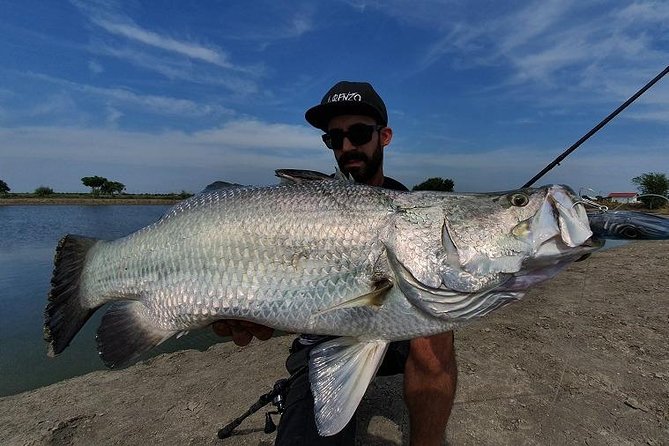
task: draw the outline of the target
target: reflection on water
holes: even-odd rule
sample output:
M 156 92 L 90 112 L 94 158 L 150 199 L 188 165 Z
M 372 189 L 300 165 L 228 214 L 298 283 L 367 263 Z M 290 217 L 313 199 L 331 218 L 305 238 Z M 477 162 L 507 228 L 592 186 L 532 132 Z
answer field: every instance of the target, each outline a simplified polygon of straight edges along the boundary
M 67 233 L 79 234 L 104 239 L 115 239 L 128 234 L 158 219 L 169 206 L 0 206 L 0 396 L 6 395 L 41 386 L 104 367 L 96 353 L 95 332 L 104 311 L 98 311 L 64 352 L 56 358 L 46 358 L 46 344 L 42 339 L 43 312 L 49 288 L 54 250 L 59 239 Z M 153 354 L 184 348 L 202 348 L 221 340 L 212 334 L 203 330 L 175 340 L 171 340 L 154 350 Z

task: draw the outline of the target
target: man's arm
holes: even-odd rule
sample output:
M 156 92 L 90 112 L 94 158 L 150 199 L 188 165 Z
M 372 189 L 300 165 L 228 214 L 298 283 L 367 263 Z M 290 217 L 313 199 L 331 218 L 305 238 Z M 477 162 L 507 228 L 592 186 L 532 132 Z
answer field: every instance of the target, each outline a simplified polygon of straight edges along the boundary
M 404 376 L 404 399 L 409 411 L 410 425 L 410 440 L 412 446 L 423 446 L 442 445 L 444 441 L 445 431 L 454 401 L 457 381 L 457 369 L 453 341 L 453 331 L 442 334 L 411 340 L 409 356 L 406 362 Z
M 262 341 L 269 339 L 273 334 L 274 330 L 275 329 L 251 322 L 239 320 L 220 320 L 212 323 L 212 328 L 215 333 L 220 336 L 231 336 L 235 344 L 241 346 L 245 346 L 255 337 Z

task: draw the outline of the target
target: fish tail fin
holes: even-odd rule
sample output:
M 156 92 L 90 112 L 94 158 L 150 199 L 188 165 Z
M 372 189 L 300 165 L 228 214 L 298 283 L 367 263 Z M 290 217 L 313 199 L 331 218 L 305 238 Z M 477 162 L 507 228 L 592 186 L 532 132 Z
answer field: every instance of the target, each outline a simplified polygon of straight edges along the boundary
M 144 353 L 176 334 L 178 330 L 171 330 L 157 326 L 146 305 L 139 300 L 131 300 L 112 304 L 103 317 L 96 337 L 99 355 L 107 367 L 111 368 L 122 367 L 136 360 Z
M 48 303 L 45 309 L 44 339 L 48 344 L 48 356 L 54 356 L 62 352 L 96 309 L 87 307 L 80 294 L 81 275 L 84 268 L 87 252 L 99 241 L 96 239 L 73 235 L 65 235 L 58 244 L 54 260 L 54 269 L 51 281 L 51 287 L 48 297 Z

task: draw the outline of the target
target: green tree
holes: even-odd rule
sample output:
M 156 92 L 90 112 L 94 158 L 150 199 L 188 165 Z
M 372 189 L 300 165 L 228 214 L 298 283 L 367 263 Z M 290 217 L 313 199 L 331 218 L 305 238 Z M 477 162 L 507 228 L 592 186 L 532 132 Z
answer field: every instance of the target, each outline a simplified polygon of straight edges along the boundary
M 0 195 L 5 195 L 11 190 L 7 183 L 5 181 L 1 180 L 0 181 Z
M 645 173 L 632 179 L 632 182 L 637 185 L 637 188 L 642 195 L 652 194 L 667 197 L 669 190 L 669 179 L 665 173 L 651 172 L 649 173 Z M 641 197 L 641 200 L 651 209 L 663 206 L 667 201 L 658 197 Z
M 52 188 L 45 186 L 41 186 L 37 188 L 36 188 L 34 192 L 34 194 L 38 196 L 39 197 L 44 197 L 52 195 L 54 192 Z
M 121 193 L 125 189 L 125 185 L 119 182 L 113 181 L 105 181 L 100 187 L 100 192 L 104 194 L 113 195 L 116 193 Z
M 426 190 L 430 190 L 452 192 L 454 188 L 454 181 L 450 179 L 445 179 L 438 177 L 434 177 L 429 179 L 419 184 L 414 186 L 412 190 L 415 191 Z
M 108 181 L 106 178 L 98 176 L 92 176 L 90 177 L 85 177 L 81 178 L 83 185 L 91 188 L 92 195 L 97 196 L 100 194 L 100 190 L 103 185 Z

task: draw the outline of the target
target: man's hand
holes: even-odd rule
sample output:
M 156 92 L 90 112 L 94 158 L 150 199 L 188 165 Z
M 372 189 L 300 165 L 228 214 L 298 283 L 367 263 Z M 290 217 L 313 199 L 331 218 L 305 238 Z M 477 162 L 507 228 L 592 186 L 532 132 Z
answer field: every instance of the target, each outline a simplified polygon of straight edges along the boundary
M 231 320 L 218 320 L 212 324 L 213 331 L 220 336 L 231 336 L 235 344 L 239 346 L 245 346 L 255 337 L 263 341 L 268 339 L 273 336 L 274 329 L 269 327 L 246 321 L 229 319 Z

